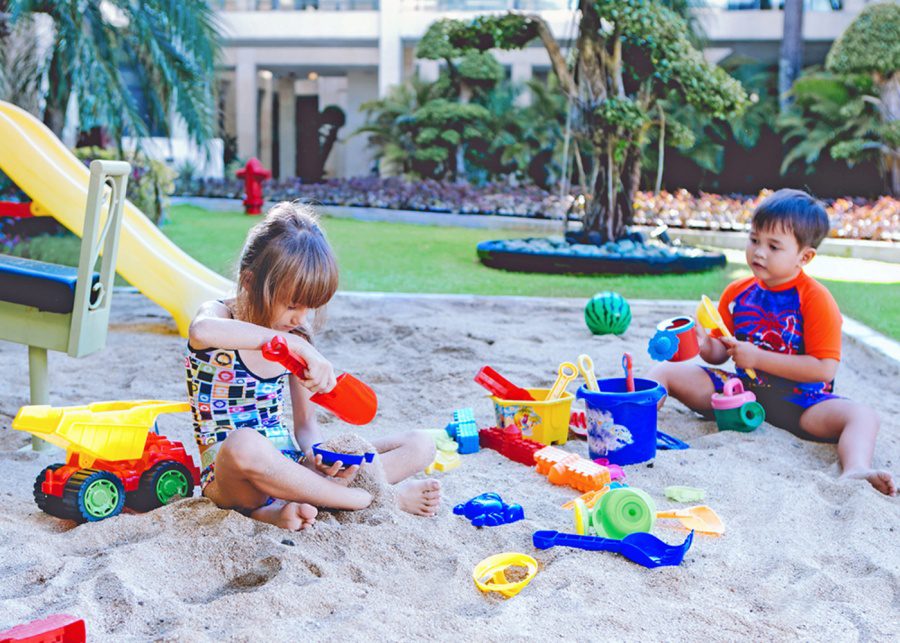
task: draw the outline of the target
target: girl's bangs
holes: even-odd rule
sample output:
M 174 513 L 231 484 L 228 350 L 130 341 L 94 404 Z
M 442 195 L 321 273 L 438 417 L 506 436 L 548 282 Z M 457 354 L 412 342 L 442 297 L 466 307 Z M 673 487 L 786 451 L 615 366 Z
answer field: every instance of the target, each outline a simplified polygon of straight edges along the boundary
M 332 258 L 328 254 L 308 253 L 294 261 L 285 262 L 275 271 L 283 274 L 272 274 L 272 282 L 279 285 L 275 294 L 275 302 L 295 304 L 310 309 L 322 308 L 332 298 L 338 287 L 338 269 Z

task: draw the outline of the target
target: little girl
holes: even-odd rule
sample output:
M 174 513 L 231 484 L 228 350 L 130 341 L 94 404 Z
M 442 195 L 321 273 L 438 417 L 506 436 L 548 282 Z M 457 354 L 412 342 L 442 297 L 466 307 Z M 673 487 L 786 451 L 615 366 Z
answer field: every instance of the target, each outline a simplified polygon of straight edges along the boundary
M 274 206 L 263 220 L 251 229 L 241 255 L 235 299 L 205 302 L 190 326 L 186 360 L 188 393 L 192 410 L 195 436 L 201 453 L 201 491 L 220 507 L 240 510 L 259 520 L 293 530 L 304 529 L 314 524 L 318 506 L 347 510 L 365 509 L 373 499 L 367 491 L 349 486 L 359 467 L 342 468 L 340 461 L 326 468 L 319 457 L 307 458 L 313 444 L 321 440 L 310 395 L 330 391 L 337 382 L 331 365 L 309 342 L 307 314 L 323 307 L 333 297 L 338 285 L 338 269 L 333 253 L 313 215 L 298 204 L 283 202 Z M 433 517 L 441 500 L 438 481 L 410 479 L 434 459 L 434 443 L 426 433 L 417 431 L 371 440 L 378 451 L 388 483 L 395 484 L 400 508 L 414 514 Z M 283 336 L 291 352 L 301 357 L 309 366 L 304 380 L 262 357 L 261 347 L 275 336 Z M 283 423 L 283 393 L 288 381 L 293 414 L 293 432 Z

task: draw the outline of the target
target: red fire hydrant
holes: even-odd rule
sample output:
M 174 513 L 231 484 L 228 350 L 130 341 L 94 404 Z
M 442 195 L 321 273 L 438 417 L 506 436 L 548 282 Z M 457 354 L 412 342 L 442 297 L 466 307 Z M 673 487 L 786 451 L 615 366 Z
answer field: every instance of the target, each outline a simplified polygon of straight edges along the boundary
M 262 164 L 257 158 L 253 157 L 247 163 L 244 168 L 236 172 L 236 176 L 244 181 L 245 191 L 246 196 L 243 202 L 245 209 L 245 214 L 250 215 L 256 215 L 260 214 L 263 203 L 262 181 L 271 178 L 271 172 L 265 169 Z

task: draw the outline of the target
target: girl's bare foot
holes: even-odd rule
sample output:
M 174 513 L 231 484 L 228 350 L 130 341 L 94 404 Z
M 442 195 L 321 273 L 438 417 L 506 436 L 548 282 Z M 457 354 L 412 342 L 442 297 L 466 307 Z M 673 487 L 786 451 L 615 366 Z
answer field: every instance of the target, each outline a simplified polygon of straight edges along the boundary
M 257 509 L 251 513 L 249 517 L 292 531 L 298 531 L 306 529 L 313 525 L 318 512 L 317 508 L 307 503 L 289 502 L 277 500 L 271 504 Z
M 401 509 L 411 514 L 429 517 L 436 515 L 441 499 L 440 482 L 434 479 L 419 480 L 415 479 L 408 479 L 399 483 L 395 487 L 397 494 L 398 503 Z
M 864 469 L 862 470 L 853 470 L 844 472 L 841 478 L 864 479 L 868 481 L 875 489 L 888 496 L 897 496 L 897 490 L 896 485 L 890 472 L 881 470 Z

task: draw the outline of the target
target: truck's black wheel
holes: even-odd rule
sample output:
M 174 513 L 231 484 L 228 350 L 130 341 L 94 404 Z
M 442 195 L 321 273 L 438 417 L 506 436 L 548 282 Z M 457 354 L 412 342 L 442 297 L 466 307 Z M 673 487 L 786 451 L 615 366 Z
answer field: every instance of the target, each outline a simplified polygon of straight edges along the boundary
M 48 472 L 52 472 L 65 465 L 62 463 L 56 463 L 48 466 L 39 473 L 35 480 L 33 493 L 36 504 L 44 512 L 55 517 L 68 520 L 76 520 L 76 515 L 70 511 L 64 503 L 62 498 L 44 493 L 42 489 L 42 485 Z
M 191 496 L 193 492 L 193 479 L 187 467 L 177 461 L 167 460 L 158 463 L 142 474 L 138 489 L 128 495 L 127 503 L 129 507 L 137 511 L 149 511 L 178 499 Z
M 75 520 L 79 522 L 91 521 L 97 521 L 117 515 L 124 508 L 125 494 L 124 485 L 118 477 L 111 472 L 93 469 L 80 469 L 71 476 L 66 484 L 63 496 L 63 504 L 75 514 Z

